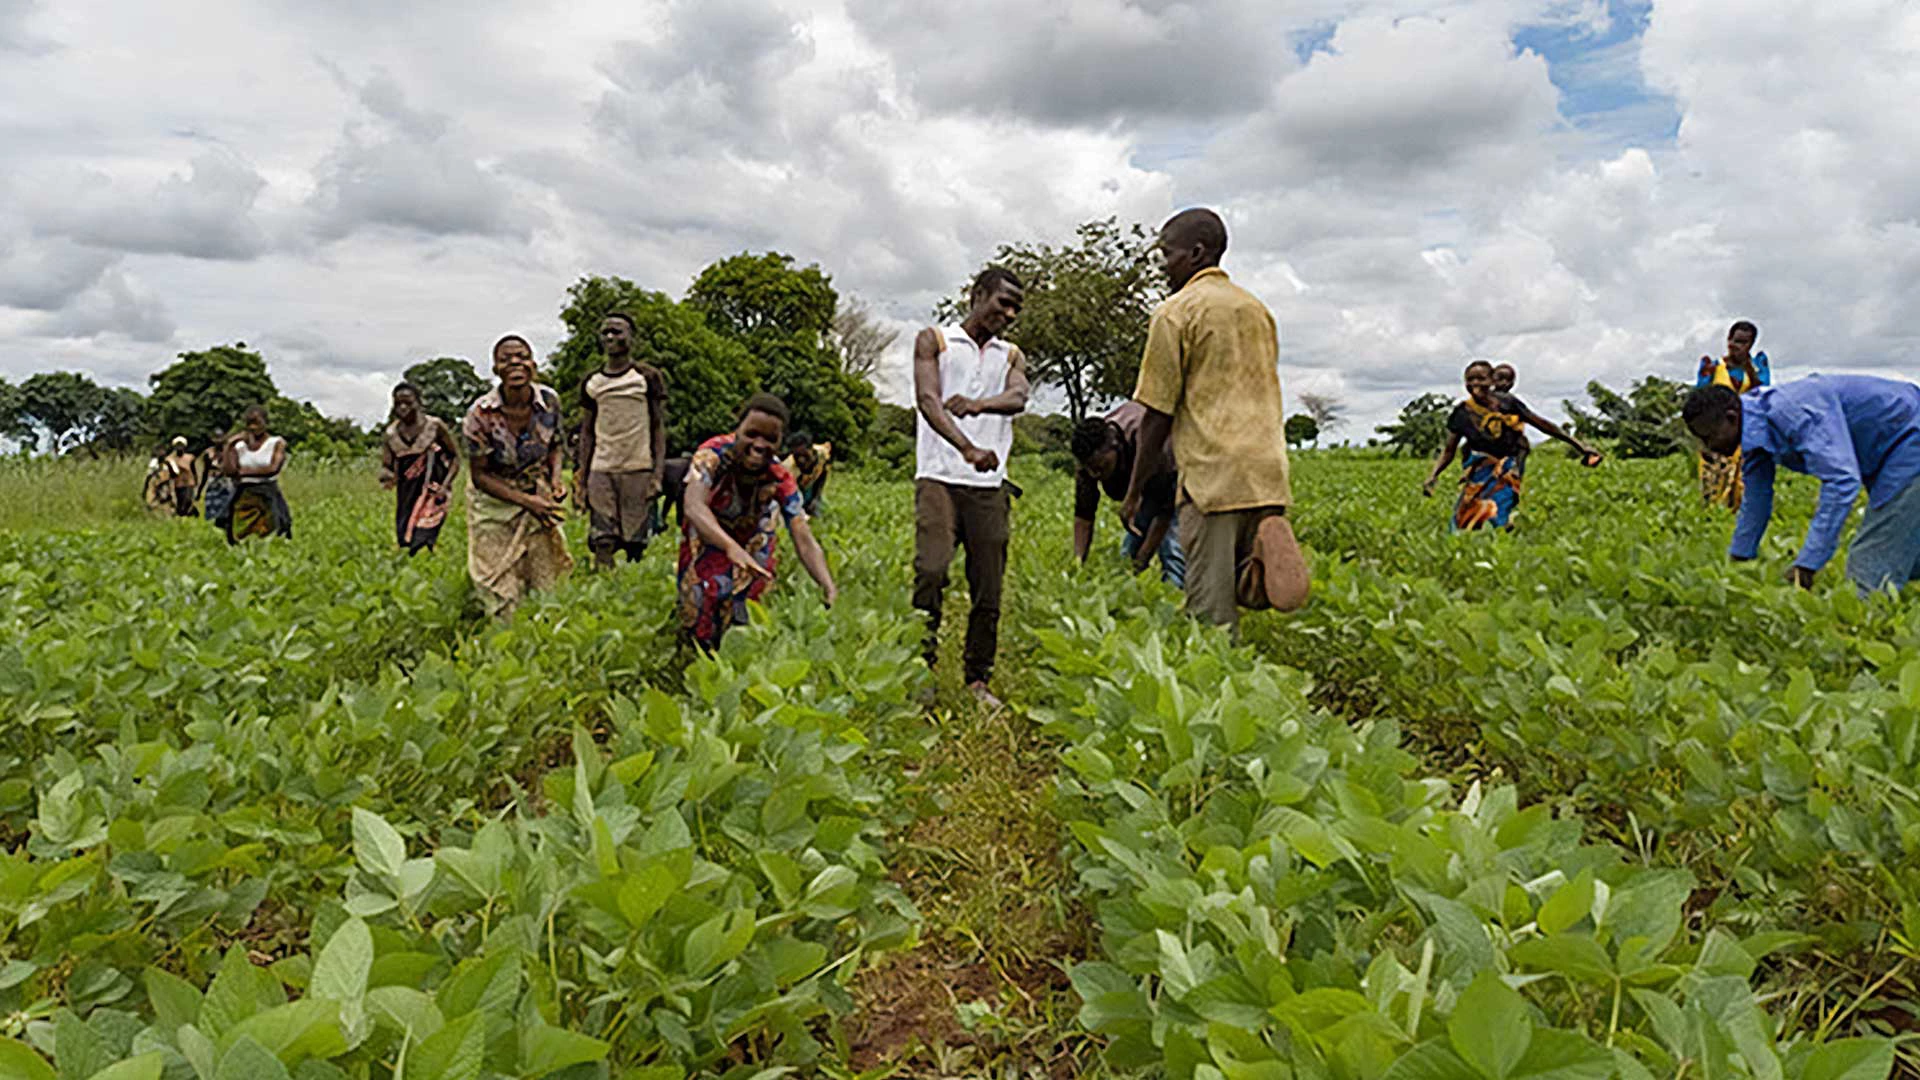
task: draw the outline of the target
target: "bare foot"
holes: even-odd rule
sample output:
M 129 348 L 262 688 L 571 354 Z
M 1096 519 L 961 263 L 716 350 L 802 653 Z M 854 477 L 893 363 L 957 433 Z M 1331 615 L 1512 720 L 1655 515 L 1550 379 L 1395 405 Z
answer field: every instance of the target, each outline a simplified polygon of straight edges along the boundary
M 1004 707 L 1004 703 L 992 693 L 985 682 L 977 681 L 968 684 L 967 689 L 975 698 L 981 706 L 991 711 L 997 710 Z

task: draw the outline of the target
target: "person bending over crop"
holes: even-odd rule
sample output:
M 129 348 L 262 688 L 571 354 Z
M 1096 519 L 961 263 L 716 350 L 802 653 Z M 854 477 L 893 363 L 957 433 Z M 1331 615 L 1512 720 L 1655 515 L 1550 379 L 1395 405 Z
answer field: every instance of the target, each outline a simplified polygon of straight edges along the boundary
M 1846 572 L 1861 593 L 1899 588 L 1920 577 L 1920 457 L 1920 386 L 1904 381 L 1870 377 L 1815 375 L 1774 388 L 1762 387 L 1744 395 L 1722 384 L 1696 388 L 1683 405 L 1683 420 L 1707 450 L 1724 457 L 1740 452 L 1745 490 L 1729 552 L 1734 561 L 1753 560 L 1771 519 L 1776 466 L 1811 475 L 1822 481 L 1817 509 L 1788 578 L 1807 588 L 1838 548 L 1840 533 L 1859 493 L 1865 489 L 1869 505 L 1851 545 Z
M 223 469 L 235 481 L 235 492 L 225 518 L 225 532 L 230 544 L 253 537 L 280 536 L 292 538 L 291 513 L 277 483 L 277 478 L 284 467 L 288 452 L 284 439 L 269 432 L 267 409 L 257 404 L 246 409 L 243 415 L 243 431 L 226 442 Z
M 1090 551 L 1102 492 L 1118 500 L 1124 498 L 1131 479 L 1141 423 L 1147 409 L 1136 402 L 1125 402 L 1102 417 L 1086 417 L 1075 427 L 1070 448 L 1076 461 L 1073 548 L 1076 559 L 1084 563 Z M 1136 573 L 1145 570 L 1157 553 L 1160 559 L 1163 579 L 1178 588 L 1184 588 L 1185 556 L 1173 525 L 1179 479 L 1170 447 L 1164 451 L 1155 476 L 1148 483 L 1140 509 L 1132 521 L 1123 521 L 1123 553 L 1131 559 Z
M 1179 539 L 1186 557 L 1185 589 L 1188 612 L 1218 625 L 1235 626 L 1239 607 L 1297 610 L 1307 602 L 1310 576 L 1287 515 L 1292 501 L 1278 358 L 1278 328 L 1263 302 L 1231 281 L 1219 265 L 1228 243 L 1224 222 L 1211 210 L 1190 208 L 1164 223 L 1154 248 L 1173 294 L 1153 312 L 1134 399 L 1145 408 L 1121 520 L 1132 524 L 1146 505 L 1148 488 L 1160 471 L 1170 435 L 1179 465 Z
M 728 627 L 747 622 L 747 601 L 760 599 L 775 580 L 777 527 L 783 518 L 802 564 L 821 589 L 828 607 L 838 595 L 822 549 L 812 532 L 795 477 L 775 459 L 786 433 L 788 408 L 777 396 L 756 393 L 744 404 L 735 431 L 709 439 L 694 454 L 688 468 L 683 499 L 683 528 L 678 563 L 678 600 L 681 625 L 692 640 L 703 649 L 716 649 Z
M 450 502 L 452 480 L 459 470 L 460 451 L 452 432 L 442 420 L 421 411 L 418 389 L 404 380 L 392 392 L 391 420 L 383 435 L 380 481 L 383 486 L 396 491 L 395 535 L 398 545 L 410 554 L 434 547 Z
M 1558 425 L 1536 415 L 1518 398 L 1493 390 L 1493 364 L 1476 360 L 1465 368 L 1464 381 L 1468 396 L 1449 416 L 1447 441 L 1421 491 L 1430 498 L 1440 477 L 1454 460 L 1463 441 L 1467 448 L 1461 482 L 1461 493 L 1452 518 L 1454 531 L 1472 531 L 1488 526 L 1507 530 L 1522 493 L 1526 450 L 1525 426 L 1532 425 L 1552 438 L 1568 443 L 1581 453 L 1584 466 L 1600 465 L 1603 455 L 1562 430 Z
M 467 500 L 470 574 L 490 615 L 506 618 L 528 591 L 552 587 L 570 571 L 573 565 L 560 530 L 566 493 L 562 480 L 561 406 L 557 391 L 536 382 L 536 365 L 530 345 L 518 335 L 507 335 L 493 346 L 493 369 L 499 384 L 474 402 L 461 425 L 471 466 Z
M 585 499 L 590 516 L 588 544 L 596 569 L 612 569 L 617 552 L 624 552 L 630 563 L 641 559 L 652 531 L 652 500 L 659 489 L 660 468 L 666 457 L 665 379 L 658 370 L 631 357 L 635 321 L 623 312 L 611 312 L 600 321 L 599 336 L 606 363 L 583 380 L 580 403 L 583 411 L 575 479 L 576 494 Z
M 814 444 L 811 434 L 805 431 L 796 431 L 787 440 L 788 457 L 781 463 L 794 477 L 801 491 L 804 507 L 810 516 L 818 514 L 820 499 L 830 471 L 832 447 L 830 443 Z

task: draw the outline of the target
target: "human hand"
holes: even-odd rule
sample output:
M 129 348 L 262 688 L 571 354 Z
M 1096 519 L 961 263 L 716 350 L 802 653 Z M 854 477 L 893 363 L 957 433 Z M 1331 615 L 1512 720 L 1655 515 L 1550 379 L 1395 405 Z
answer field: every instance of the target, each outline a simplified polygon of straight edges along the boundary
M 946 400 L 945 407 L 954 417 L 963 418 L 974 415 L 979 411 L 976 401 L 961 395 L 955 395 Z
M 1421 489 L 1423 496 L 1430 498 L 1433 494 L 1436 488 L 1438 478 L 1430 477 L 1423 482 Z
M 971 446 L 962 451 L 963 459 L 978 472 L 991 472 L 998 468 L 999 460 L 995 452 L 975 446 Z
M 1582 466 L 1590 468 L 1596 467 L 1604 461 L 1604 454 L 1590 448 L 1582 448 Z
M 728 553 L 729 560 L 736 571 L 736 578 L 740 572 L 771 582 L 774 578 L 773 572 L 761 565 L 742 547 L 736 543 L 732 545 Z
M 1142 500 L 1142 494 L 1130 490 L 1123 499 L 1120 509 L 1121 520 L 1123 525 L 1129 533 L 1137 533 L 1134 527 Z
M 384 489 L 393 490 L 397 484 L 396 478 L 390 474 L 380 476 L 380 484 Z
M 542 526 L 550 528 L 559 526 L 565 520 L 564 493 L 556 493 L 556 497 L 548 497 L 535 493 L 526 495 L 522 505 L 531 512 Z
M 823 599 L 824 605 L 828 608 L 832 608 L 838 599 L 839 591 L 836 583 L 830 581 L 823 590 Z

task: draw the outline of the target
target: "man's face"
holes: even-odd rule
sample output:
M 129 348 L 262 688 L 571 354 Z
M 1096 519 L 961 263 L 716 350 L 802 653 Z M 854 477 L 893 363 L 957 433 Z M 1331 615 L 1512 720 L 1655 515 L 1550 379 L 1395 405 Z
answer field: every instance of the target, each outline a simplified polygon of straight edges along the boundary
M 1743 361 L 1750 359 L 1751 350 L 1755 340 L 1754 334 L 1743 327 L 1730 333 L 1727 342 L 1727 352 L 1731 359 Z
M 1020 312 L 1023 303 L 1024 295 L 1021 289 L 1001 280 L 989 291 L 973 298 L 972 316 L 975 322 L 988 330 L 993 336 L 1000 336 L 1008 330 Z
M 632 341 L 632 331 L 624 319 L 609 317 L 602 320 L 599 329 L 599 337 L 603 353 L 608 357 L 623 358 L 629 355 Z
M 418 399 L 410 392 L 403 391 L 393 395 L 392 404 L 392 412 L 395 418 L 404 423 L 411 423 L 417 414 L 418 408 Z
M 1499 365 L 1494 368 L 1492 375 L 1492 386 L 1495 391 L 1501 393 L 1510 393 L 1516 383 L 1516 370 L 1507 365 Z
M 500 345 L 494 355 L 494 373 L 503 386 L 514 388 L 525 386 L 533 381 L 535 366 L 531 351 L 523 342 L 509 341 Z
M 1152 250 L 1152 256 L 1156 261 L 1171 290 L 1178 291 L 1202 268 L 1200 247 L 1193 244 L 1182 245 L 1167 229 L 1163 228 Z
M 1741 407 L 1737 398 L 1724 413 L 1700 417 L 1688 423 L 1689 429 L 1708 451 L 1722 457 L 1730 456 L 1739 449 L 1741 432 Z
M 1118 449 L 1110 444 L 1088 458 L 1084 466 L 1090 475 L 1098 481 L 1104 481 L 1111 476 L 1118 466 L 1119 456 Z
M 736 442 L 738 446 L 738 460 L 748 473 L 765 472 L 785 436 L 785 424 L 776 417 L 763 412 L 752 411 L 744 418 L 736 431 Z

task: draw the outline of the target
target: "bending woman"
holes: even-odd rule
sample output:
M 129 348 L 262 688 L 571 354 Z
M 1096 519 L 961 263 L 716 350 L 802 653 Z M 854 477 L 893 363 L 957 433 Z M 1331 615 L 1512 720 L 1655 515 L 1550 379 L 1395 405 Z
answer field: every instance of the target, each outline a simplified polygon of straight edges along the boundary
M 410 554 L 434 547 L 450 501 L 452 480 L 459 470 L 460 453 L 451 431 L 442 420 L 421 412 L 418 389 L 403 380 L 392 392 L 391 421 L 384 432 L 380 480 L 383 486 L 397 491 L 395 529 L 397 544 Z
M 729 626 L 747 623 L 747 601 L 759 599 L 775 580 L 777 525 L 784 519 L 800 560 L 822 590 L 829 608 L 838 595 L 821 547 L 811 531 L 801 492 L 792 474 L 774 458 L 784 440 L 789 411 L 779 398 L 756 393 L 745 405 L 735 432 L 708 439 L 693 456 L 687 473 L 683 502 L 683 535 L 678 559 L 680 620 L 689 637 L 703 649 L 715 649 Z
M 1449 416 L 1446 444 L 1423 486 L 1423 495 L 1430 496 L 1463 442 L 1467 447 L 1461 483 L 1461 494 L 1453 515 L 1452 526 L 1455 531 L 1470 531 L 1490 526 L 1508 530 L 1521 495 L 1527 452 L 1524 426 L 1531 425 L 1552 438 L 1568 443 L 1581 453 L 1584 466 L 1594 467 L 1604 459 L 1600 453 L 1565 432 L 1556 424 L 1536 415 L 1517 398 L 1493 390 L 1493 366 L 1485 361 L 1476 361 L 1465 368 L 1464 381 L 1468 396 Z
M 283 438 L 269 433 L 267 410 L 256 403 L 243 413 L 243 431 L 228 441 L 223 454 L 223 471 L 235 484 L 230 507 L 225 514 L 225 532 L 230 545 L 244 539 L 277 535 L 292 538 L 291 512 L 276 482 L 288 455 Z
M 562 480 L 561 402 L 556 391 L 536 382 L 533 352 L 524 338 L 509 334 L 493 346 L 493 363 L 498 385 L 474 402 L 463 421 L 463 433 L 471 466 L 468 490 L 469 571 L 489 615 L 506 618 L 527 592 L 552 587 L 571 570 L 573 564 L 560 530 L 566 493 Z

